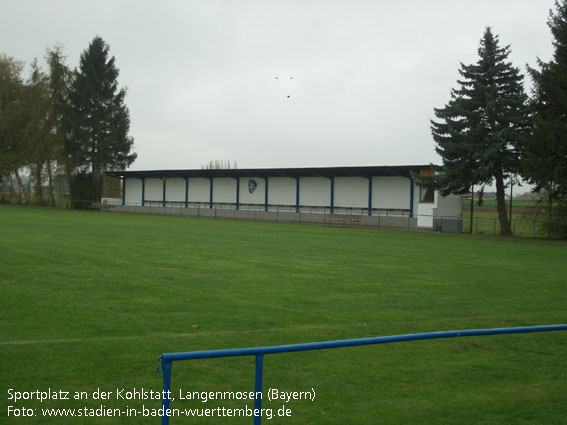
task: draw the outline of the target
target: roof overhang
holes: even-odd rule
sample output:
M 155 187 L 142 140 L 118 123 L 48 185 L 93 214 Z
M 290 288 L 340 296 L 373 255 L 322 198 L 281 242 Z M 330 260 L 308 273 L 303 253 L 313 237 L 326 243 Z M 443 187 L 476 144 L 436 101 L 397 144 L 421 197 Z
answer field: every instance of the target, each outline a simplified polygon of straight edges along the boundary
M 288 177 L 292 178 L 305 177 L 365 177 L 363 178 L 386 176 L 395 176 L 411 178 L 423 170 L 432 170 L 432 164 L 426 165 L 382 166 L 325 167 L 293 168 L 267 168 L 245 169 L 199 169 L 177 170 L 155 170 L 133 171 L 107 171 L 105 174 L 110 177 L 121 178 L 177 178 L 200 177 L 204 178 L 221 177 L 239 178 L 240 177 L 256 177 L 260 178 L 275 177 Z

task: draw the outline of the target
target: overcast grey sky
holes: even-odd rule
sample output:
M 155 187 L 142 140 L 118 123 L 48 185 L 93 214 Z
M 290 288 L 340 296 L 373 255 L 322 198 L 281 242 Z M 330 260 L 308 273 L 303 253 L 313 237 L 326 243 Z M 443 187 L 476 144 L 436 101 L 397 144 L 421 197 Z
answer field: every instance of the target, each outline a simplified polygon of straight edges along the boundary
M 199 168 L 213 159 L 237 161 L 239 168 L 367 165 L 394 165 L 440 163 L 428 126 L 435 107 L 442 107 L 449 99 L 451 88 L 456 87 L 459 64 L 477 61 L 477 48 L 486 26 L 491 26 L 503 45 L 511 44 L 513 64 L 525 71 L 526 64 L 535 65 L 537 57 L 548 61 L 553 51 L 547 19 L 554 0 L 338 0 L 159 0 L 94 0 L 0 0 L 0 52 L 30 64 L 35 56 L 42 60 L 47 47 L 62 44 L 70 67 L 78 66 L 79 56 L 97 34 L 107 42 L 120 70 L 119 83 L 129 89 L 126 101 L 131 113 L 131 132 L 138 157 L 131 170 Z

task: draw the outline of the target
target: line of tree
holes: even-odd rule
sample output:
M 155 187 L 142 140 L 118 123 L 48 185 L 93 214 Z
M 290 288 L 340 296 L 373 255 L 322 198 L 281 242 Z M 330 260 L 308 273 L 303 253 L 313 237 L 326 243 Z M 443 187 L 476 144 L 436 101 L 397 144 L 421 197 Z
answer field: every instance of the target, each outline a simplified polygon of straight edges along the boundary
M 117 80 L 119 73 L 114 57 L 110 56 L 108 43 L 96 36 L 81 55 L 79 68 L 71 71 L 66 64 L 62 48 L 58 46 L 48 49 L 46 55 L 47 70 L 41 69 L 36 59 L 31 65 L 29 77 L 25 81 L 22 75 L 24 64 L 6 55 L 0 55 L 0 179 L 15 178 L 22 202 L 28 201 L 21 174 L 26 173 L 32 179 L 37 203 L 55 205 L 53 190 L 55 176 L 66 176 L 73 199 L 100 199 L 102 174 L 105 170 L 126 168 L 136 159 L 136 154 L 132 152 L 134 140 L 129 135 L 130 120 L 129 111 L 125 103 L 126 90 L 118 86 Z M 43 187 L 47 187 L 48 199 L 44 199 Z
M 232 164 L 230 160 L 223 161 L 225 160 L 211 160 L 209 163 L 201 166 L 201 169 L 237 169 L 237 163 L 235 160 Z
M 444 195 L 473 192 L 474 185 L 496 184 L 498 214 L 503 235 L 512 233 L 505 200 L 505 184 L 521 177 L 534 186 L 534 190 L 549 204 L 549 219 L 567 220 L 567 0 L 557 0 L 548 21 L 554 40 L 555 53 L 551 62 L 545 62 L 538 58 L 538 68 L 527 68 L 533 82 L 533 94 L 530 99 L 524 92 L 522 73 L 509 60 L 510 46 L 499 47 L 499 37 L 493 34 L 491 28 L 486 28 L 478 50 L 479 61 L 471 65 L 460 64 L 458 88 L 452 90 L 450 100 L 444 107 L 434 109 L 435 119 L 431 120 L 431 131 L 437 150 L 443 161 L 431 183 Z

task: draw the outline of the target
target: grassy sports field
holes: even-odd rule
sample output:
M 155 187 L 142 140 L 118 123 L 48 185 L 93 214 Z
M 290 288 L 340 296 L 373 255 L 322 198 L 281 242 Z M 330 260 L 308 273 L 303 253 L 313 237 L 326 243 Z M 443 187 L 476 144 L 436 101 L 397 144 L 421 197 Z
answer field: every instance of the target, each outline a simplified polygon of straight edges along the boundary
M 47 409 L 84 409 L 85 415 L 101 408 L 129 409 L 160 408 L 160 400 L 117 400 L 116 390 L 161 389 L 162 375 L 156 372 L 158 355 L 168 352 L 274 345 L 445 330 L 567 323 L 567 244 L 560 242 L 520 240 L 378 229 L 350 229 L 303 225 L 7 207 L 0 207 L 0 334 L 1 372 L 0 423 L 12 424 L 159 424 L 156 417 L 50 417 Z M 273 409 L 274 418 L 262 420 L 267 424 L 563 424 L 567 415 L 567 332 L 449 339 L 266 356 L 264 360 L 264 387 L 290 391 L 317 391 L 315 400 L 264 401 L 264 407 Z M 174 398 L 180 391 L 252 391 L 255 364 L 252 357 L 175 363 L 173 367 Z M 13 400 L 13 393 L 50 389 L 87 394 L 83 400 Z M 170 406 L 181 408 L 241 408 L 246 402 L 226 400 L 176 400 Z M 193 423 L 252 424 L 251 417 L 199 418 L 173 417 L 170 424 Z M 33 408 L 34 417 L 13 416 L 15 408 Z M 283 405 L 291 409 L 292 417 L 276 418 L 276 412 Z M 110 393 L 108 400 L 92 399 L 99 388 Z

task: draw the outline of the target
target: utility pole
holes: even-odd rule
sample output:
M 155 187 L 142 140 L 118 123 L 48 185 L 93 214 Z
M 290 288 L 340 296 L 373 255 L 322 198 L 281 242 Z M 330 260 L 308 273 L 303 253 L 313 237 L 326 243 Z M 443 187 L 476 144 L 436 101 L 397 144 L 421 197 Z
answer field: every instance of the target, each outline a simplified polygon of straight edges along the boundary
M 474 185 L 472 185 L 471 188 L 471 195 L 470 214 L 470 233 L 472 236 L 473 232 L 473 225 L 474 205 Z
M 514 181 L 512 177 L 511 176 L 510 185 L 510 202 L 509 200 L 510 217 L 509 221 L 511 226 L 512 219 L 512 215 L 513 197 L 513 189 Z

